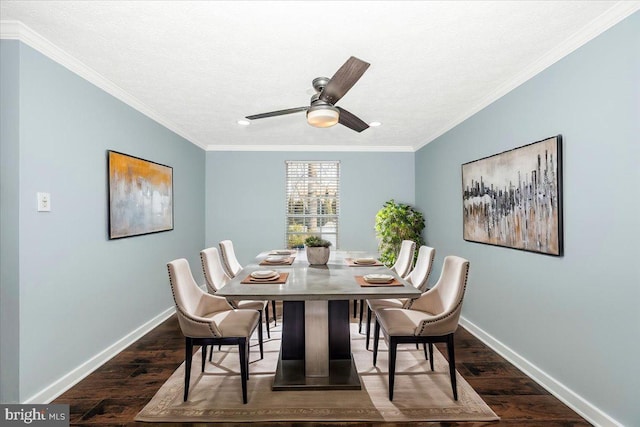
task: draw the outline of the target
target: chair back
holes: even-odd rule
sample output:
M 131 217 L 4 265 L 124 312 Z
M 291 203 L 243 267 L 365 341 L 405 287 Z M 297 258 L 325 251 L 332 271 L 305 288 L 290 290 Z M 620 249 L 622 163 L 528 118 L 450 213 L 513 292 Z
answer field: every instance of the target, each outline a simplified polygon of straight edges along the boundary
M 404 278 L 410 273 L 413 261 L 416 243 L 410 240 L 403 240 L 395 264 L 390 268 L 401 277 Z
M 419 248 L 417 259 L 414 268 L 407 277 L 407 281 L 422 292 L 425 292 L 432 269 L 435 253 L 435 249 L 424 245 Z
M 209 293 L 213 294 L 226 285 L 230 278 L 225 271 L 217 248 L 211 247 L 201 251 L 200 254 L 203 271 Z
M 189 314 L 194 314 L 196 310 L 203 292 L 198 286 L 192 274 L 187 260 L 183 258 L 168 262 L 168 270 L 172 292 L 177 311 L 178 313 L 183 312 Z
M 188 337 L 217 337 L 222 336 L 222 332 L 214 321 L 203 317 L 215 312 L 231 310 L 232 308 L 225 298 L 207 294 L 197 284 L 191 272 L 188 261 L 183 258 L 172 261 L 167 264 L 172 293 L 176 307 L 176 313 L 182 333 Z
M 422 322 L 416 331 L 417 335 L 425 334 L 432 335 L 436 334 L 443 335 L 456 331 L 461 312 L 463 299 L 465 293 L 469 268 L 469 260 L 456 256 L 447 256 L 444 260 L 443 268 L 438 282 L 429 290 L 413 302 L 410 309 L 427 312 L 431 315 L 429 319 Z
M 219 244 L 220 251 L 225 271 L 230 278 L 234 278 L 242 269 L 242 265 L 238 261 L 235 254 L 233 244 L 231 240 L 222 240 Z

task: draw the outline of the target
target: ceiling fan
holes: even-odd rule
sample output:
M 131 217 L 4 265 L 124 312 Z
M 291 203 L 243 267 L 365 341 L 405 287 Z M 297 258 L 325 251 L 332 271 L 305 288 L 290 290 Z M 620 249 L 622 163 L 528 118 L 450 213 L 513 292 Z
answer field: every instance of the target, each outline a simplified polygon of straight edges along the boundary
M 247 119 L 252 120 L 284 115 L 306 111 L 307 121 L 311 126 L 323 128 L 333 126 L 339 123 L 357 132 L 361 132 L 369 127 L 365 122 L 350 112 L 340 107 L 334 106 L 361 77 L 370 65 L 370 64 L 352 56 L 338 69 L 331 79 L 320 77 L 313 79 L 312 84 L 316 92 L 311 98 L 310 106 L 299 107 L 246 116 Z

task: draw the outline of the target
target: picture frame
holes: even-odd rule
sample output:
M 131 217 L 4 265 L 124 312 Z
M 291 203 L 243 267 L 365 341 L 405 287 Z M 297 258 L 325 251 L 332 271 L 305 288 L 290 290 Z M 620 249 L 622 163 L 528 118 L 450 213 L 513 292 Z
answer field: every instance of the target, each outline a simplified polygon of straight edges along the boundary
M 467 241 L 505 247 L 554 256 L 563 256 L 562 173 L 562 135 L 557 135 L 545 139 L 477 160 L 462 164 L 463 239 Z
M 173 230 L 173 171 L 172 167 L 108 149 L 107 154 L 108 184 L 108 232 L 110 240 L 161 232 Z

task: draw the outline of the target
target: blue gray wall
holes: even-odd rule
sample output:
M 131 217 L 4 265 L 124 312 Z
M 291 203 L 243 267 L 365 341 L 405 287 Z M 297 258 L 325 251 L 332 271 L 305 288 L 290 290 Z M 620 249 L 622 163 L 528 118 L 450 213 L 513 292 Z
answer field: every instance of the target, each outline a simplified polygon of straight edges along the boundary
M 426 240 L 438 250 L 438 265 L 446 254 L 456 254 L 471 260 L 468 292 L 463 312 L 464 318 L 580 396 L 624 425 L 637 425 L 640 418 L 637 389 L 640 373 L 637 357 L 640 352 L 640 274 L 637 266 L 638 256 L 640 197 L 640 66 L 640 13 L 636 13 L 420 150 L 416 154 L 416 202 L 428 220 Z M 559 258 L 467 242 L 462 239 L 461 164 L 551 136 L 562 133 L 564 140 L 564 229 L 565 255 Z
M 213 247 L 222 239 L 232 239 L 238 260 L 243 264 L 250 262 L 258 252 L 285 246 L 285 217 L 286 208 L 285 185 L 285 160 L 340 160 L 341 167 L 339 234 L 338 248 L 377 251 L 374 227 L 376 214 L 386 201 L 392 198 L 399 202 L 414 204 L 414 153 L 375 153 L 353 152 L 330 153 L 282 152 L 207 152 L 206 209 L 206 244 Z
M 160 314 L 173 306 L 165 264 L 176 257 L 186 257 L 197 266 L 198 254 L 204 243 L 204 208 L 205 156 L 202 150 L 27 46 L 10 41 L 2 41 L 2 89 L 6 83 L 18 92 L 2 98 L 2 124 L 19 122 L 19 142 L 12 127 L 7 141 L 18 156 L 5 158 L 5 132 L 2 139 L 3 282 L 2 312 L 8 309 L 13 317 L 19 304 L 19 321 L 9 326 L 2 322 L 2 348 L 16 346 L 19 350 L 19 364 L 10 368 L 19 374 L 18 384 L 10 384 L 21 401 L 26 400 Z M 107 233 L 107 187 L 106 152 L 108 148 L 172 166 L 174 174 L 174 231 L 109 241 Z M 36 213 L 36 192 L 51 192 L 52 213 Z M 17 243 L 13 235 L 6 238 L 4 218 L 5 207 L 9 213 L 8 226 L 15 225 L 16 208 L 19 213 L 19 238 Z M 13 270 L 5 284 L 5 242 L 7 260 L 17 259 L 18 275 Z M 7 378 L 3 351 L 3 390 Z M 6 391 L 13 401 L 17 397 L 14 391 Z M 17 201 L 16 205 L 5 206 L 5 200 Z M 5 173 L 11 186 L 5 191 Z M 18 342 L 9 341 L 15 337 L 19 326 Z M 8 362 L 16 363 L 13 352 Z M 12 295 L 5 301 L 5 289 Z M 19 303 L 15 298 L 18 289 Z
M 19 238 L 19 156 L 19 116 L 18 112 L 19 98 L 19 43 L 15 41 L 2 41 L 0 45 L 0 231 L 0 370 L 2 377 L 0 384 L 0 402 L 17 402 L 19 398 L 18 394 L 19 374 L 19 352 L 20 348 L 19 329 L 19 270 L 18 266 Z

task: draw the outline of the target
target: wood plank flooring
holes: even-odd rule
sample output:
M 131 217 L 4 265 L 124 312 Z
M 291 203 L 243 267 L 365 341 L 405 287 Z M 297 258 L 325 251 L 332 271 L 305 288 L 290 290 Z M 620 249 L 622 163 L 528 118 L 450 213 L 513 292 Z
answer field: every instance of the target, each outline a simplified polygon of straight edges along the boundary
M 144 407 L 162 385 L 184 360 L 184 341 L 176 317 L 172 317 L 133 344 L 61 396 L 53 402 L 70 404 L 70 424 L 74 426 L 148 426 L 152 423 L 138 423 L 133 421 L 134 416 Z M 305 427 L 329 425 L 368 426 L 384 425 L 391 427 L 414 426 L 461 426 L 468 427 L 491 426 L 528 427 L 540 426 L 549 427 L 589 426 L 590 424 L 465 330 L 460 327 L 455 335 L 456 349 L 456 367 L 461 374 L 501 418 L 500 422 L 482 423 L 308 423 L 260 423 L 260 426 Z M 163 423 L 162 426 L 194 426 L 203 424 L 177 424 Z M 227 426 L 234 424 L 223 423 L 214 425 Z

